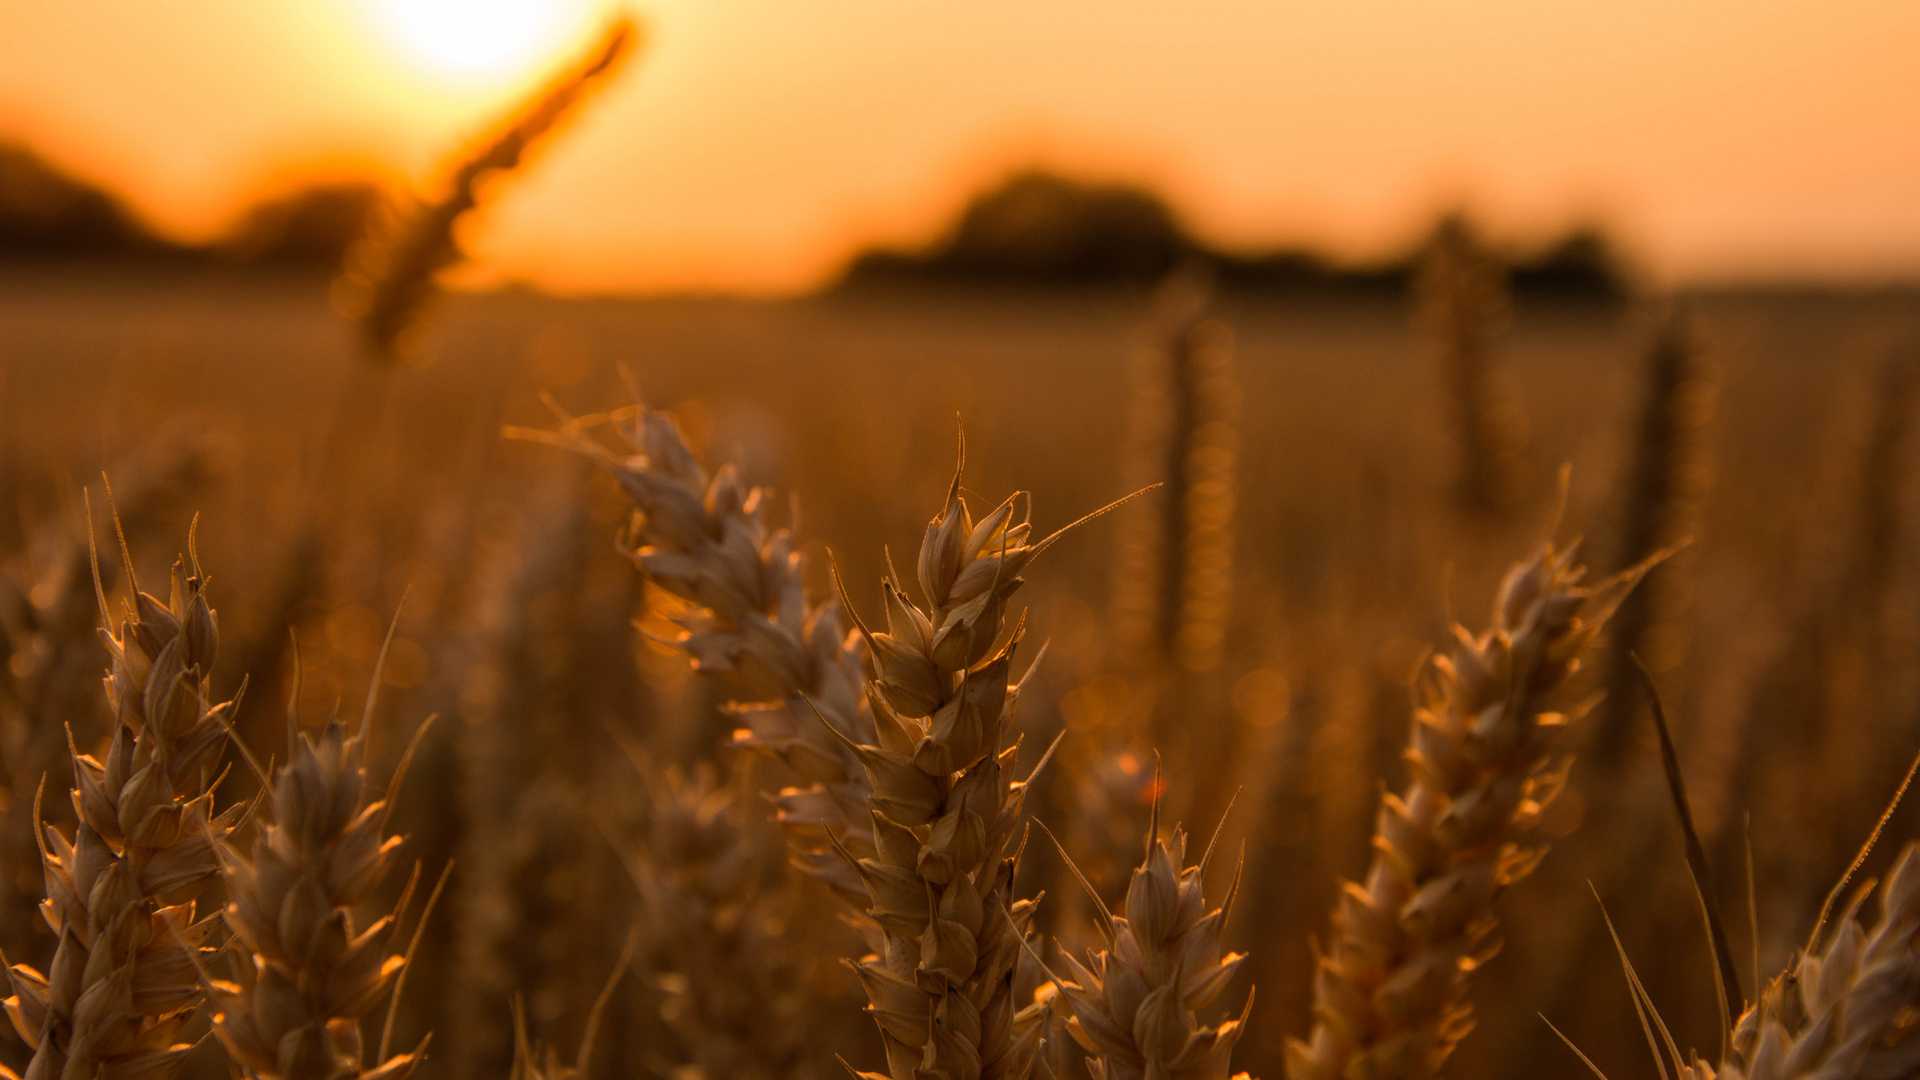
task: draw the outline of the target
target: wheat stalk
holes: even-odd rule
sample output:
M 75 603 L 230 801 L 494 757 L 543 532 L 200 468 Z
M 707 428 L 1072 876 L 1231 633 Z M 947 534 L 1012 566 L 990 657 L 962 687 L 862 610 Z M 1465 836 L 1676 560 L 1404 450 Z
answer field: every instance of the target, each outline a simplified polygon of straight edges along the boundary
M 620 955 L 587 1015 L 579 1049 L 572 1064 L 563 1062 L 554 1046 L 534 1042 L 528 1038 L 524 1006 L 517 997 L 512 1003 L 514 1054 L 508 1080 L 585 1080 L 599 1029 L 615 990 L 631 963 L 639 940 L 639 928 L 635 927 L 628 935 Z
M 1045 1004 L 1019 1005 L 1013 984 L 1037 901 L 1013 898 L 1012 883 L 1018 856 L 1004 853 L 1020 823 L 1028 783 L 1011 778 L 1017 745 L 1004 746 L 1020 688 L 1007 682 L 1020 631 L 1005 627 L 1007 602 L 1024 580 L 1018 575 L 1062 533 L 1035 541 L 1021 495 L 1011 496 L 976 523 L 961 495 L 958 470 L 942 508 L 927 528 L 917 559 L 917 578 L 927 606 L 915 604 L 898 581 L 885 581 L 886 631 L 860 629 L 871 651 L 875 676 L 866 694 L 878 737 L 874 743 L 849 745 L 868 772 L 876 857 L 857 861 L 871 898 L 868 913 L 884 933 L 881 950 L 855 964 L 881 1030 L 892 1080 L 1020 1080 L 1031 1073 L 1044 1031 Z
M 405 1080 L 422 1059 L 425 1041 L 413 1052 L 388 1056 L 383 1036 L 374 1067 L 366 1068 L 359 1019 L 378 1005 L 405 969 L 405 959 L 388 951 L 398 916 L 386 915 L 358 929 L 351 910 L 369 899 L 384 877 L 400 839 L 384 835 L 392 795 L 369 802 L 362 763 L 363 741 L 336 718 L 315 738 L 302 731 L 289 708 L 289 760 L 273 775 L 267 818 L 258 826 L 249 859 L 233 844 L 224 844 L 223 869 L 230 902 L 225 914 L 236 948 L 235 981 L 214 983 L 217 1008 L 213 1026 L 238 1071 L 250 1080 Z M 404 910 L 412 882 L 398 905 Z
M 1616 551 L 1624 559 L 1673 545 L 1695 532 L 1698 504 L 1705 494 L 1709 465 L 1705 435 L 1715 407 L 1716 377 L 1688 321 L 1678 312 L 1667 313 L 1649 350 L 1634 457 L 1622 513 Z M 1632 721 L 1640 712 L 1636 655 L 1643 657 L 1658 671 L 1679 665 L 1684 644 L 1682 621 L 1684 593 L 1672 579 L 1682 568 L 1669 565 L 1621 603 L 1610 637 L 1603 674 L 1608 696 L 1585 751 L 1602 777 L 1617 778 L 1631 746 Z
M 105 688 L 116 725 L 103 760 L 72 750 L 74 785 L 71 795 L 78 821 L 72 840 L 45 826 L 41 846 L 48 895 L 39 911 L 59 943 L 45 975 L 21 963 L 9 969 L 14 995 L 4 1003 L 17 1032 L 34 1050 L 26 1080 L 94 1080 L 101 1076 L 161 1080 L 178 1075 L 191 1045 L 174 1041 L 205 997 L 197 971 L 214 919 L 195 920 L 195 898 L 221 874 L 215 845 L 232 827 L 240 808 L 215 815 L 211 792 L 234 705 L 210 701 L 209 675 L 218 647 L 217 623 L 204 595 L 205 577 L 195 556 L 189 573 L 185 559 L 174 563 L 168 602 L 139 590 L 128 558 L 125 569 L 134 594 L 116 633 L 101 630 L 112 660 Z M 103 588 L 96 589 L 103 620 L 112 626 Z
M 864 906 L 868 891 L 854 863 L 874 853 L 868 809 L 869 780 L 848 739 L 870 744 L 876 737 L 861 691 L 866 650 L 859 636 L 846 630 L 837 601 L 808 603 L 803 586 L 803 561 L 788 531 L 768 525 L 766 491 L 744 487 L 731 465 L 709 476 L 669 415 L 635 406 L 600 418 L 564 419 L 559 433 L 510 428 L 508 434 L 580 450 L 608 467 L 634 502 L 636 510 L 622 541 L 651 582 L 690 605 L 676 620 L 683 633 L 672 643 L 687 654 L 696 670 L 727 680 L 738 699 L 734 707 L 744 726 L 735 733 L 735 744 L 777 757 L 806 781 L 775 795 L 777 820 L 787 829 L 799 864 L 855 906 Z M 591 424 L 602 419 L 612 423 L 634 452 L 617 456 L 587 435 Z
M 1195 1013 L 1215 1002 L 1246 957 L 1222 950 L 1221 939 L 1239 882 L 1239 869 L 1222 905 L 1207 911 L 1202 882 L 1215 847 L 1212 843 L 1197 866 L 1184 866 L 1186 834 L 1177 828 L 1164 840 L 1150 826 L 1147 858 L 1133 873 L 1121 914 L 1110 914 L 1095 896 L 1094 904 L 1108 949 L 1089 953 L 1084 965 L 1063 950 L 1074 980 L 1057 982 L 1068 1014 L 1067 1029 L 1088 1054 L 1087 1065 L 1093 1080 L 1228 1080 L 1232 1049 L 1245 1029 L 1252 1002 L 1251 994 L 1239 1017 L 1211 1027 L 1200 1022 Z
M 456 225 L 478 205 L 480 184 L 491 175 L 519 168 L 528 150 L 613 73 L 636 46 L 640 30 L 630 19 L 620 18 L 611 23 L 590 50 L 571 68 L 520 106 L 518 114 L 455 167 L 442 198 L 401 211 L 388 207 L 375 230 L 348 249 L 345 268 L 333 288 L 336 307 L 355 320 L 364 349 L 376 363 L 390 366 L 404 349 L 403 337 L 433 294 L 435 275 L 458 260 L 460 253 L 455 234 Z
M 1294 1080 L 1433 1077 L 1470 1026 L 1469 975 L 1487 956 L 1494 894 L 1530 871 L 1544 850 L 1525 846 L 1533 825 L 1565 775 L 1555 763 L 1554 736 L 1574 715 L 1546 711 L 1549 697 L 1578 666 L 1580 655 L 1648 564 L 1585 588 L 1571 554 L 1546 546 L 1531 561 L 1508 572 L 1497 597 L 1491 629 L 1477 637 L 1456 626 L 1453 647 L 1428 667 L 1406 755 L 1413 777 L 1402 795 L 1385 794 L 1377 820 L 1372 865 L 1363 885 L 1347 884 L 1335 909 L 1333 938 L 1319 962 L 1315 982 L 1315 1026 L 1309 1040 L 1288 1043 L 1288 1074 Z
M 1523 415 L 1502 389 L 1494 364 L 1494 344 L 1511 313 L 1504 265 L 1487 249 L 1463 217 L 1451 216 L 1440 221 L 1419 268 L 1415 285 L 1419 309 L 1442 354 L 1461 460 L 1460 495 L 1469 507 L 1484 513 L 1510 507 L 1524 492 L 1526 434 Z
M 1212 284 L 1202 269 L 1186 268 L 1172 273 L 1157 291 L 1151 341 L 1131 361 L 1133 388 L 1127 455 L 1134 488 L 1164 484 L 1151 498 L 1156 512 L 1121 532 L 1113 579 L 1116 637 L 1133 657 L 1154 662 L 1174 660 L 1189 671 L 1211 671 L 1220 661 L 1232 588 L 1239 389 L 1233 370 L 1234 334 L 1223 322 L 1206 317 Z

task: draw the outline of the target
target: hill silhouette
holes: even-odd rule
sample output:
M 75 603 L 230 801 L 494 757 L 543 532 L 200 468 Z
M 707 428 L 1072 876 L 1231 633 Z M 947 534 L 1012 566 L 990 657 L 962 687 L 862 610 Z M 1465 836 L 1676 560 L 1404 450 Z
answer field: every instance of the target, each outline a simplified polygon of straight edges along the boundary
M 231 265 L 310 272 L 331 272 L 339 267 L 346 248 L 362 233 L 381 202 L 382 189 L 368 182 L 334 182 L 315 185 L 263 201 L 247 212 L 227 235 L 206 245 L 177 242 L 152 230 L 111 193 L 65 173 L 23 144 L 0 142 L 0 261 L 67 261 Z
M 0 142 L 0 257 L 71 256 L 150 257 L 175 253 L 179 250 L 150 231 L 115 198 L 95 187 L 68 176 L 25 147 Z

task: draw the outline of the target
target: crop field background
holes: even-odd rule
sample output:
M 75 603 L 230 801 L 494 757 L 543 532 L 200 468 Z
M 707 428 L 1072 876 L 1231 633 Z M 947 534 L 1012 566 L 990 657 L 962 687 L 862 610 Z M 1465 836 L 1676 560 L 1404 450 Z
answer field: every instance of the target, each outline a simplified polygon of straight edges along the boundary
M 505 1076 L 515 1056 L 509 1000 L 521 995 L 530 1034 L 570 1053 L 631 928 L 639 927 L 634 972 L 615 985 L 589 1075 L 830 1075 L 884 1064 L 854 976 L 836 959 L 863 951 L 824 888 L 790 871 L 756 794 L 794 781 L 780 763 L 722 746 L 738 721 L 668 643 L 676 600 L 647 585 L 614 541 L 631 508 L 613 480 L 584 457 L 501 434 L 556 424 L 541 395 L 575 415 L 643 402 L 668 411 L 709 464 L 732 462 L 796 535 L 816 598 L 837 587 L 872 625 L 889 556 L 906 569 L 966 444 L 965 490 L 989 506 L 1022 489 L 1046 532 L 1162 476 L 1141 475 L 1138 400 L 1164 332 L 1146 287 L 1036 290 L 899 287 L 796 299 L 560 300 L 518 291 L 453 296 L 433 313 L 422 357 L 376 386 L 317 278 L 57 266 L 8 268 L 0 278 L 0 533 L 12 594 L 6 957 L 43 968 L 55 942 L 32 924 L 43 881 L 27 820 L 43 772 L 45 819 L 68 829 L 66 746 L 23 730 L 27 676 L 64 684 L 61 718 L 81 750 L 106 741 L 84 487 L 110 593 L 121 589 L 101 473 L 110 478 L 142 587 L 155 591 L 193 519 L 221 634 L 213 700 L 247 687 L 233 726 L 261 762 L 285 758 L 287 700 L 312 722 L 361 710 L 389 620 L 395 625 L 369 733 L 368 771 L 379 786 L 432 714 L 389 826 L 408 838 L 397 858 L 453 874 L 410 967 L 394 1031 L 403 1049 L 436 1032 L 420 1076 Z M 1579 553 L 1598 576 L 1641 559 L 1627 534 L 1649 399 L 1682 417 L 1682 550 L 1653 572 L 1636 642 L 1664 698 L 1745 993 L 1787 963 L 1920 744 L 1919 451 L 1909 436 L 1920 299 L 1909 292 L 1714 292 L 1676 299 L 1695 352 L 1683 392 L 1649 391 L 1659 306 L 1521 300 L 1488 353 L 1514 448 L 1512 498 L 1490 509 L 1467 503 L 1445 349 L 1405 295 L 1227 290 L 1207 310 L 1231 339 L 1230 558 L 1214 646 L 1197 660 L 1128 639 L 1140 545 L 1178 527 L 1154 494 L 1076 529 L 1026 571 L 1024 664 L 1048 643 L 1016 713 L 1026 766 L 1065 732 L 1026 807 L 1066 843 L 1108 905 L 1123 895 L 1154 798 L 1202 844 L 1225 813 L 1220 850 L 1245 854 L 1225 943 L 1249 955 L 1226 1001 L 1259 987 L 1233 1067 L 1279 1077 L 1285 1037 L 1311 1028 L 1312 956 L 1340 881 L 1363 875 L 1380 787 L 1399 788 L 1416 673 L 1456 620 L 1478 629 L 1502 574 L 1546 539 L 1585 538 Z M 1594 648 L 1577 689 L 1615 693 L 1564 736 L 1576 764 L 1537 828 L 1553 849 L 1537 872 L 1496 900 L 1503 950 L 1473 974 L 1476 1028 L 1450 1061 L 1451 1076 L 1580 1076 L 1542 1014 L 1614 1076 L 1644 1075 L 1646 1049 L 1601 906 L 1678 1038 L 1714 1054 L 1713 969 L 1638 682 L 1609 682 L 1611 639 Z M 1044 834 L 1032 832 L 1015 895 L 1047 891 L 1034 925 L 1066 946 L 1098 940 L 1089 905 Z M 750 810 L 717 823 L 671 797 L 702 774 Z M 770 978 L 726 1012 L 700 984 L 731 979 L 741 947 Z M 1882 874 L 1917 819 L 1901 810 L 1863 873 Z M 768 932 L 691 943 L 737 916 L 777 921 Z M 226 1070 L 211 1038 L 187 1059 L 194 1076 Z M 1082 1056 L 1060 1035 L 1045 1061 L 1072 1076 Z M 1211 903 L 1235 875 L 1233 854 L 1209 863 Z M 236 767 L 220 801 L 250 798 L 259 782 Z M 1759 931 L 1747 924 L 1749 836 Z M 35 666 L 58 648 L 62 674 Z

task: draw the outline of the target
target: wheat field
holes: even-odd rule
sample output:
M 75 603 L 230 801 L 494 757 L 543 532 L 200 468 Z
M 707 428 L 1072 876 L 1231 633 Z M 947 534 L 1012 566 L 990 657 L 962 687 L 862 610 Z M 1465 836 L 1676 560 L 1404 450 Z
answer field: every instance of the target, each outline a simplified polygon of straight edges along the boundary
M 1453 299 L 1219 291 L 908 289 L 786 299 L 560 299 L 515 291 L 447 297 L 403 367 L 376 370 L 311 278 L 49 267 L 0 270 L 0 470 L 4 470 L 4 930 L 16 1028 L 0 1059 L 29 1080 L 58 1076 L 831 1077 L 844 1067 L 885 1076 L 1589 1076 L 1555 1027 L 1611 1078 L 1657 1074 L 1606 918 L 1694 1076 L 1913 1076 L 1917 985 L 1913 807 L 1897 809 L 1819 942 L 1806 935 L 1920 746 L 1920 572 L 1911 390 L 1920 301 L 1913 293 L 1711 292 L 1616 308 L 1518 300 L 1508 320 Z M 1729 948 L 1710 950 L 1627 639 L 1663 696 Z M 66 799 L 121 761 L 174 763 L 169 791 Z M 146 867 L 193 846 L 193 883 L 154 885 Z M 1054 531 L 1152 483 L 1166 485 L 1043 543 Z M 1608 577 L 1669 549 L 1644 579 Z M 96 601 L 89 528 L 111 624 Z

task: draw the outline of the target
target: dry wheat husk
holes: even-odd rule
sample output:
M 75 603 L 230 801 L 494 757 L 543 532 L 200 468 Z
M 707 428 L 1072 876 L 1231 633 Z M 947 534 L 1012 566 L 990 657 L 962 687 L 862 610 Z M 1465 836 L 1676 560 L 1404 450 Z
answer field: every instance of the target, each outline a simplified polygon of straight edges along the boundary
M 240 808 L 214 814 L 212 792 L 234 704 L 210 701 L 209 675 L 218 647 L 217 623 L 204 595 L 205 578 L 195 559 L 190 573 L 185 559 L 175 563 L 167 602 L 139 590 L 128 561 L 127 574 L 135 595 L 115 633 L 102 629 L 112 662 L 105 686 L 116 725 L 103 758 L 73 752 L 75 831 L 72 840 L 45 826 L 41 849 L 48 895 L 39 911 L 60 942 L 45 975 L 22 963 L 9 969 L 14 994 L 4 1004 L 16 1030 L 34 1050 L 26 1080 L 165 1080 L 178 1075 L 191 1045 L 175 1040 L 205 997 L 198 970 L 214 920 L 195 918 L 195 900 L 221 873 L 216 846 L 232 827 Z M 97 594 L 103 619 L 112 625 L 103 590 Z
M 558 434 L 511 429 L 511 433 L 580 450 L 607 465 L 635 503 L 635 512 L 622 542 L 651 582 L 690 605 L 675 619 L 683 632 L 673 644 L 686 652 L 696 670 L 726 680 L 732 687 L 742 728 L 735 732 L 736 745 L 777 757 L 807 782 L 776 794 L 777 820 L 788 829 L 797 862 L 850 903 L 864 908 L 868 892 L 854 861 L 874 853 L 867 807 L 869 780 L 848 740 L 871 744 L 876 737 L 862 694 L 865 647 L 859 635 L 847 631 L 838 602 L 808 603 L 803 586 L 803 562 L 788 531 L 768 524 L 765 490 L 745 487 L 731 465 L 709 475 L 667 414 L 636 407 L 606 416 L 633 452 L 617 456 L 587 436 L 592 417 L 566 421 Z
M 252 1080 L 404 1080 L 420 1062 L 425 1044 L 413 1052 L 387 1056 L 366 1068 L 359 1019 L 382 1002 L 406 963 L 388 949 L 397 924 L 395 916 L 382 916 L 363 928 L 356 925 L 352 909 L 369 899 L 384 877 L 400 839 L 383 835 L 389 800 L 368 800 L 360 736 L 335 719 L 315 738 L 300 730 L 290 709 L 288 762 L 275 772 L 266 815 L 256 830 L 250 859 L 233 844 L 222 845 L 225 880 L 230 902 L 224 915 L 235 945 L 234 981 L 216 983 L 214 1028 L 239 1072 Z
M 1207 911 L 1202 882 L 1213 849 L 1197 865 L 1183 867 L 1187 835 L 1177 827 L 1168 839 L 1152 837 L 1144 863 L 1134 871 L 1121 913 L 1109 914 L 1096 904 L 1107 950 L 1089 953 L 1086 965 L 1065 954 L 1073 979 L 1058 983 L 1070 1033 L 1088 1054 L 1087 1065 L 1093 1080 L 1229 1080 L 1232 1049 L 1245 1029 L 1251 994 L 1240 1016 L 1210 1027 L 1195 1016 L 1219 997 L 1246 957 L 1222 950 L 1221 940 L 1239 877 L 1220 906 Z
M 1588 588 L 1580 584 L 1583 570 L 1549 544 L 1534 559 L 1511 570 L 1499 590 L 1491 629 L 1477 637 L 1457 626 L 1452 649 L 1430 662 L 1406 755 L 1413 778 L 1402 794 L 1383 796 L 1374 839 L 1375 854 L 1364 884 L 1347 884 L 1335 909 L 1333 935 L 1317 965 L 1314 1028 L 1309 1041 L 1288 1044 L 1288 1074 L 1294 1080 L 1433 1078 L 1471 1025 L 1467 993 L 1470 974 L 1488 957 L 1494 895 L 1529 872 L 1544 850 L 1528 844 L 1532 827 L 1564 776 L 1564 762 L 1555 763 L 1554 736 L 1576 713 L 1548 712 L 1549 698 L 1578 666 L 1581 653 L 1644 571 L 1645 564 Z

